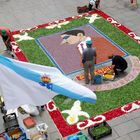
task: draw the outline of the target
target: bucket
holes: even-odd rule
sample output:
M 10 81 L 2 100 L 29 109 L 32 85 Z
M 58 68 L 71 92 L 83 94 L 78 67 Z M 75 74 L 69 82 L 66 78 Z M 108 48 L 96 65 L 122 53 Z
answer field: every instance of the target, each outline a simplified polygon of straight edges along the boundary
M 98 75 L 94 76 L 94 83 L 97 84 L 102 84 L 103 82 L 103 76 L 101 75 Z

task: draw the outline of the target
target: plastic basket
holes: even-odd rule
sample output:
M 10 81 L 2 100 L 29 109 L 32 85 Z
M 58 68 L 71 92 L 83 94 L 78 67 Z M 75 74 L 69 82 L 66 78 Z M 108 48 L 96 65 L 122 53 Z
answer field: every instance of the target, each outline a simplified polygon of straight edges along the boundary
M 88 8 L 86 4 L 85 6 L 78 6 L 77 9 L 78 14 L 79 13 L 83 13 L 88 12 Z
M 92 126 L 88 128 L 88 132 L 90 136 L 92 139 L 93 140 L 97 140 L 104 137 L 109 135 L 112 134 L 112 129 L 108 124 L 107 122 L 102 122 L 102 123 L 95 126 Z M 101 128 L 99 127 L 103 127 L 102 126 L 106 128 L 106 131 L 102 132 L 98 133 L 100 134 L 95 134 L 96 129 Z

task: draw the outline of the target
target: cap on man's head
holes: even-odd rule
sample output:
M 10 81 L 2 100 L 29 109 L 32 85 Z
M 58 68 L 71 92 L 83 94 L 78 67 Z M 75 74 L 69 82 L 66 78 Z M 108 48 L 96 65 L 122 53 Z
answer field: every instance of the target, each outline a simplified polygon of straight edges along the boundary
M 6 35 L 6 30 L 2 29 L 1 32 L 2 35 Z
M 92 40 L 88 40 L 87 42 L 86 40 L 86 44 L 91 45 L 92 44 Z

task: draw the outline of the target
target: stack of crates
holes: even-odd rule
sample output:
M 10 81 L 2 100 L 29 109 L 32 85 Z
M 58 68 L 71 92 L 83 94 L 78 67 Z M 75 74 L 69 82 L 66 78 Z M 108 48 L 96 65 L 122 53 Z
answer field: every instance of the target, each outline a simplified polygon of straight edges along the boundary
M 26 136 L 26 134 L 24 130 L 24 129 L 19 126 L 17 117 L 15 113 L 10 113 L 12 114 L 4 115 L 3 117 L 5 128 L 5 135 L 4 133 L 5 140 L 28 140 Z

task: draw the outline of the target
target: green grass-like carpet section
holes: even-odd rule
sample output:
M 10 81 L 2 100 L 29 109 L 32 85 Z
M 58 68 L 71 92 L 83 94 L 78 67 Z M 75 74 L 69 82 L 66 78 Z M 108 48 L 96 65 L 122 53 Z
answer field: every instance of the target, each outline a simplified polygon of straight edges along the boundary
M 97 98 L 97 102 L 95 105 L 84 102 L 81 102 L 81 106 L 83 111 L 85 111 L 92 117 L 103 113 L 126 104 L 137 100 L 140 99 L 140 74 L 135 80 L 128 84 L 120 88 L 108 91 L 106 91 L 96 92 Z M 136 56 L 140 59 L 140 45 L 122 32 L 118 29 L 102 18 L 96 20 L 93 24 L 95 27 L 105 34 L 115 42 L 132 55 Z M 27 57 L 29 61 L 33 63 L 51 66 L 53 66 L 52 62 L 50 60 L 35 42 L 36 41 L 32 40 L 30 41 L 25 41 L 19 42 L 19 45 Z M 36 38 L 43 36 L 45 36 L 59 32 L 62 32 L 69 29 L 74 28 L 88 24 L 88 20 L 83 17 L 83 18 L 78 19 L 70 21 L 70 23 L 66 25 L 61 28 L 48 29 L 42 28 L 29 32 L 29 36 Z M 67 97 L 60 95 L 59 95 L 54 98 L 54 100 L 57 106 L 61 111 L 64 110 L 71 109 L 72 106 L 75 100 L 71 99 L 68 99 Z M 86 119 L 87 118 L 81 117 L 80 116 L 80 120 Z M 67 114 L 64 114 L 64 117 L 67 117 Z
M 140 76 L 138 76 L 135 80 L 128 84 L 120 88 L 112 90 L 106 91 L 104 91 L 96 92 L 97 98 L 97 103 L 94 105 L 84 102 L 83 101 L 81 105 L 82 109 L 82 110 L 86 111 L 91 116 L 95 116 L 103 113 L 113 109 L 124 105 L 128 103 L 130 103 L 139 99 L 140 99 L 140 88 L 138 88 L 140 85 Z M 60 110 L 71 109 L 71 106 L 74 102 L 74 100 L 68 100 L 68 102 L 64 101 L 68 98 L 67 97 L 59 95 L 54 98 L 55 103 L 58 105 Z M 65 115 L 66 117 L 66 114 Z

